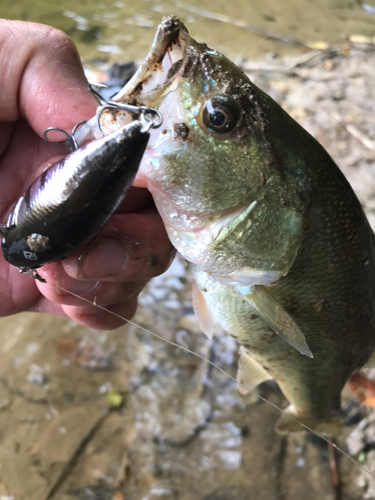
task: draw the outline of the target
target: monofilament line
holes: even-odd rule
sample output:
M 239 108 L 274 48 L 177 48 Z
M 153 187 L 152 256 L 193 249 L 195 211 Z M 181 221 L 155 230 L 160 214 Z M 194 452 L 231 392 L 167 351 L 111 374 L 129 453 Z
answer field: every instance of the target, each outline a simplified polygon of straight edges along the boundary
M 119 314 L 112 311 L 103 306 L 99 305 L 96 301 L 94 302 L 70 291 L 58 285 L 51 285 L 73 296 L 110 314 L 156 338 L 169 344 L 204 361 L 216 369 L 230 379 L 235 382 L 247 391 L 255 395 L 262 401 L 266 403 L 280 412 L 286 415 L 297 423 L 306 430 L 312 433 L 323 440 L 329 445 L 333 447 L 340 453 L 361 469 L 363 471 L 375 479 L 375 475 L 369 470 L 356 460 L 323 435 L 315 431 L 297 419 L 275 404 L 265 398 L 252 389 L 248 388 L 245 384 L 239 382 L 231 375 L 219 366 L 202 355 L 187 348 L 177 343 L 165 338 L 158 334 L 127 319 Z

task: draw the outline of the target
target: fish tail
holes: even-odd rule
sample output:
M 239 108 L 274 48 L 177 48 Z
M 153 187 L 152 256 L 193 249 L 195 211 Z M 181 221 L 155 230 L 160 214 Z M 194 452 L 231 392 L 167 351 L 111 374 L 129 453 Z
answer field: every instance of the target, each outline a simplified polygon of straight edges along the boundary
M 284 412 L 275 427 L 276 431 L 281 434 L 311 430 L 317 433 L 329 436 L 339 435 L 342 430 L 343 426 L 343 419 L 339 416 L 335 416 L 328 420 L 321 419 L 309 414 L 302 414 L 297 411 L 292 404 Z

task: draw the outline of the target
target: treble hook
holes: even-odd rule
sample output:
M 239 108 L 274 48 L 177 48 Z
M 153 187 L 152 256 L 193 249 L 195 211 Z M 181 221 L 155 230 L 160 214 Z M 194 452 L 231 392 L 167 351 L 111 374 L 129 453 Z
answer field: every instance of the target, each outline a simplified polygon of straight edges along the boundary
M 104 103 L 104 105 L 98 107 L 96 112 L 97 126 L 102 135 L 106 135 L 105 134 L 101 127 L 101 116 L 104 110 L 112 108 L 128 112 L 134 114 L 141 115 L 140 120 L 143 124 L 142 132 L 147 132 L 151 128 L 156 128 L 160 127 L 163 121 L 163 118 L 161 114 L 158 110 L 144 106 L 138 106 L 106 99 L 102 96 L 94 89 L 92 84 L 89 84 L 89 91 L 97 98 L 100 103 Z M 156 115 L 156 119 L 149 116 L 147 115 Z M 99 86 L 104 87 L 106 85 L 99 84 Z
M 70 137 L 68 133 L 64 130 L 58 127 L 49 127 L 44 131 L 43 136 L 44 140 L 47 146 L 49 143 L 47 136 L 48 132 L 53 131 L 53 130 L 58 131 L 64 134 L 67 138 L 68 141 Z
M 43 134 L 44 139 L 46 144 L 48 145 L 49 143 L 47 135 L 48 135 L 48 132 L 53 131 L 58 131 L 62 133 L 66 136 L 66 141 L 62 141 L 62 143 L 66 144 L 68 146 L 69 152 L 73 152 L 79 148 L 78 144 L 75 138 L 75 134 L 79 127 L 87 122 L 85 121 L 80 121 L 73 127 L 71 135 L 70 135 L 64 130 L 58 127 L 50 127 L 45 130 Z
M 104 97 L 99 94 L 94 88 L 94 84 L 96 87 L 107 88 L 109 88 L 105 85 L 100 83 L 93 84 L 89 83 L 88 82 L 88 86 L 89 90 L 99 102 L 100 104 L 104 102 L 106 102 Z

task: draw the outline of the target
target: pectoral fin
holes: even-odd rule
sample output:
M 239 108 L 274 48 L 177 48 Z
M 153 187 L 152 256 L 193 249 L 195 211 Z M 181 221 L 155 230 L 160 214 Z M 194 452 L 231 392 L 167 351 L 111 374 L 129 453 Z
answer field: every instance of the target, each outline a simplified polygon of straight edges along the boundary
M 214 333 L 215 327 L 215 323 L 209 311 L 205 300 L 201 291 L 195 281 L 193 281 L 192 288 L 192 293 L 193 307 L 199 323 L 201 330 L 206 334 L 209 339 L 212 339 Z
M 264 286 L 256 285 L 251 288 L 251 293 L 242 293 L 244 299 L 252 305 L 258 312 L 261 316 L 276 333 L 280 335 L 293 347 L 302 354 L 307 356 L 313 359 L 313 355 L 308 346 L 304 335 L 298 326 L 292 318 L 270 293 L 269 293 Z
M 236 380 L 237 380 L 239 390 L 241 394 L 245 395 L 249 393 L 250 391 L 261 383 L 267 380 L 272 379 L 271 375 L 250 355 L 248 351 L 245 347 L 241 346 L 239 349 L 239 355 L 238 368 Z

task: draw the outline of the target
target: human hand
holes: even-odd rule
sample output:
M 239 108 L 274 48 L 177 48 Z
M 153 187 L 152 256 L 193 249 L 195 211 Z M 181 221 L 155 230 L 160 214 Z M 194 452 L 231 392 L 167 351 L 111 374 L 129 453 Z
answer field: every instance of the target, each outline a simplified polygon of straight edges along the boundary
M 0 317 L 23 311 L 36 311 L 68 316 L 81 324 L 95 328 L 106 329 L 115 328 L 124 322 L 120 319 L 94 306 L 88 305 L 62 289 L 71 291 L 103 306 L 120 315 L 130 319 L 136 311 L 138 294 L 149 279 L 163 272 L 169 265 L 174 255 L 174 251 L 166 235 L 163 224 L 153 204 L 150 194 L 144 189 L 132 188 L 123 204 L 94 241 L 65 260 L 43 266 L 38 272 L 48 281 L 46 285 L 20 273 L 0 256 Z M 57 126 L 69 132 L 80 120 L 90 119 L 94 115 L 97 104 L 87 89 L 87 84 L 76 48 L 71 40 L 62 32 L 43 25 L 13 21 L 0 20 L 0 74 L 2 78 L 0 100 L 0 221 L 5 222 L 16 201 L 46 166 L 43 162 L 58 154 L 66 154 L 65 148 L 56 142 L 47 146 L 41 138 L 46 127 Z M 49 140 L 60 141 L 61 135 L 48 135 Z

